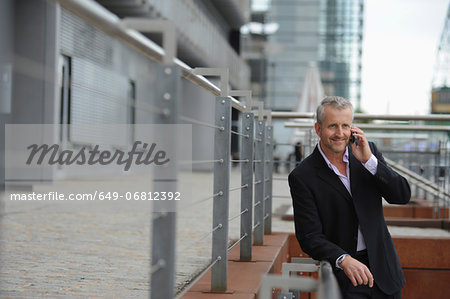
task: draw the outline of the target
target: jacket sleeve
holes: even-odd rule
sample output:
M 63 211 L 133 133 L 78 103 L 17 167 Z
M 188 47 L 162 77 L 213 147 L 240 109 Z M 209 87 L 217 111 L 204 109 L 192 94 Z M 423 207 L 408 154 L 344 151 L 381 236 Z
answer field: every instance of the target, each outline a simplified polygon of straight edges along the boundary
M 376 183 L 381 193 L 381 195 L 388 203 L 393 204 L 406 204 L 409 202 L 411 195 L 410 186 L 406 179 L 388 166 L 385 161 L 383 155 L 378 150 L 374 143 L 370 143 L 371 148 L 372 152 L 378 160 L 377 170 L 375 174 Z
M 329 241 L 323 233 L 322 225 L 318 209 L 311 191 L 299 177 L 292 173 L 291 173 L 288 178 L 293 203 L 296 237 L 303 251 L 309 255 L 314 259 L 319 260 L 328 260 L 334 269 L 335 267 L 335 262 L 338 257 L 347 252 L 337 245 Z

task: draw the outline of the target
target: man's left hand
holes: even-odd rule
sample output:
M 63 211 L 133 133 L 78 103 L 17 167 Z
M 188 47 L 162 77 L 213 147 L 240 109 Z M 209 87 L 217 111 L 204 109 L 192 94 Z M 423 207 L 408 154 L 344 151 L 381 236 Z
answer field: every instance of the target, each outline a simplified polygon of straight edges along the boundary
M 357 142 L 351 143 L 352 151 L 353 155 L 360 161 L 363 163 L 365 163 L 369 160 L 372 155 L 372 153 L 368 142 L 365 136 L 363 131 L 357 127 L 353 126 L 352 125 L 351 130 L 351 131 L 353 135 L 357 140 Z

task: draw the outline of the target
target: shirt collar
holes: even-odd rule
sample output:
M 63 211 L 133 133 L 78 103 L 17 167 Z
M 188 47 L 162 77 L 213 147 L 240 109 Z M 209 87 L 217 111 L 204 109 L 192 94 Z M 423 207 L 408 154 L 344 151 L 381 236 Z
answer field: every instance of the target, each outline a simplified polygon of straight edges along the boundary
M 319 151 L 327 164 L 329 168 L 333 169 L 332 166 L 333 165 L 328 159 L 322 150 L 320 144 L 320 139 L 317 146 L 319 150 Z M 347 163 L 349 162 L 349 158 L 348 147 L 346 147 L 345 152 L 343 158 L 343 162 Z

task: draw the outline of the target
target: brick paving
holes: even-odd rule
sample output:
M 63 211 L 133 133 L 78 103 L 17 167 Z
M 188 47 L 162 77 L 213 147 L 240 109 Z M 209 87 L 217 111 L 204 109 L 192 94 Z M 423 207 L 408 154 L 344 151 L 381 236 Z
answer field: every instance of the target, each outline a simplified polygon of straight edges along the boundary
M 147 298 L 149 293 L 151 212 L 133 205 L 111 208 L 104 205 L 90 205 L 86 208 L 64 209 L 57 205 L 38 205 L 28 204 L 20 208 L 10 207 L 7 201 L 3 201 L 0 211 L 0 298 L 30 298 L 46 296 L 52 298 Z M 180 290 L 196 275 L 209 264 L 211 252 L 212 200 L 206 200 L 194 206 L 185 208 L 177 214 L 176 289 Z M 213 175 L 208 172 L 197 172 L 180 184 L 189 184 L 192 188 L 194 197 L 200 199 L 206 198 L 212 194 Z M 290 206 L 291 200 L 287 196 L 273 199 L 273 231 L 294 232 L 293 222 L 281 221 L 276 215 Z M 450 236 L 448 232 L 436 229 L 400 228 L 390 227 L 392 235 L 423 235 Z M 230 218 L 240 213 L 239 191 L 230 191 Z M 273 188 L 274 195 L 289 196 L 288 186 L 285 180 L 275 180 Z M 230 221 L 229 234 L 230 241 L 239 239 L 240 218 Z M 240 185 L 239 168 L 233 168 L 230 184 L 230 189 Z

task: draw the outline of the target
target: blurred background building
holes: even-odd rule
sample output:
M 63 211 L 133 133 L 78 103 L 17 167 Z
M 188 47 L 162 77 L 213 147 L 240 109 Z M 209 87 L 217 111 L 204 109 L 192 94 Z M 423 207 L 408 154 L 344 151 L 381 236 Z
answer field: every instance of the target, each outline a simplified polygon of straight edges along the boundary
M 319 68 L 325 94 L 342 96 L 348 98 L 358 109 L 360 105 L 361 69 L 361 59 L 362 51 L 364 0 L 285 1 L 273 0 L 265 1 L 265 5 L 254 5 L 254 9 L 260 9 L 252 12 L 252 23 L 243 30 L 243 56 L 247 58 L 253 70 L 252 83 L 254 94 L 274 110 L 292 111 L 297 107 L 308 68 L 311 62 L 316 63 Z
M 432 90 L 431 113 L 450 113 L 450 5 L 449 5 L 440 41 L 437 52 L 435 70 L 432 85 Z

